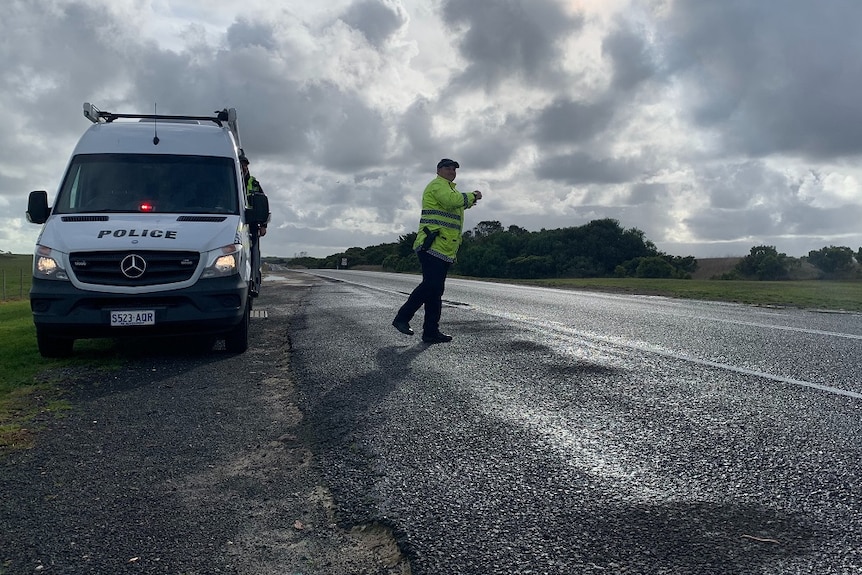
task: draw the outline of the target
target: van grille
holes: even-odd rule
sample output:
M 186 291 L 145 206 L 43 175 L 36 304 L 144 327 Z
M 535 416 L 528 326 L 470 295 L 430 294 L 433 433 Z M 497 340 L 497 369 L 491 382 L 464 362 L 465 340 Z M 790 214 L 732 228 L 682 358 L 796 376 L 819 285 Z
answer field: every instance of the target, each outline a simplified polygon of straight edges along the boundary
M 75 252 L 70 254 L 72 272 L 82 283 L 119 286 L 147 286 L 182 282 L 191 278 L 197 267 L 200 257 L 199 252 L 153 251 L 142 250 L 136 251 L 92 252 Z
M 195 215 L 191 216 L 179 216 L 176 221 L 185 222 L 212 222 L 210 223 L 222 222 L 226 220 L 226 216 L 200 216 Z
M 82 215 L 80 216 L 73 215 L 69 216 L 62 216 L 62 222 L 84 222 L 105 221 L 109 221 L 109 217 L 105 215 Z

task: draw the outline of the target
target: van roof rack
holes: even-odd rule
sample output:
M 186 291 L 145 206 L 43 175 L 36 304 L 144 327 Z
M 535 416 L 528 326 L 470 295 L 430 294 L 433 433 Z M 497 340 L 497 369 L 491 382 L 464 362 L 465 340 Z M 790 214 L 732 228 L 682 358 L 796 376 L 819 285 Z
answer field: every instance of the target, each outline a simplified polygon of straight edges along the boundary
M 236 108 L 225 108 L 219 111 L 215 111 L 213 116 L 168 115 L 154 114 L 127 114 L 113 113 L 99 110 L 95 105 L 85 102 L 83 106 L 83 115 L 93 123 L 110 123 L 119 118 L 130 119 L 163 120 L 211 121 L 220 127 L 226 122 L 236 141 L 238 147 L 241 147 L 237 118 Z

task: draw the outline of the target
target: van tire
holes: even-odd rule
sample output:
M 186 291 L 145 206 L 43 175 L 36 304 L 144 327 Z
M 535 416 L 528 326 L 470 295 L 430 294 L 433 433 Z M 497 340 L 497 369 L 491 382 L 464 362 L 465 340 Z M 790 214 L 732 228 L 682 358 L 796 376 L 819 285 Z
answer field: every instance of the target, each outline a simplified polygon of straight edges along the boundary
M 244 353 L 248 348 L 249 323 L 250 317 L 250 300 L 247 300 L 245 311 L 242 319 L 239 324 L 228 333 L 225 338 L 225 348 L 228 353 Z
M 37 331 L 37 343 L 40 354 L 46 358 L 61 358 L 71 356 L 75 339 L 43 335 Z

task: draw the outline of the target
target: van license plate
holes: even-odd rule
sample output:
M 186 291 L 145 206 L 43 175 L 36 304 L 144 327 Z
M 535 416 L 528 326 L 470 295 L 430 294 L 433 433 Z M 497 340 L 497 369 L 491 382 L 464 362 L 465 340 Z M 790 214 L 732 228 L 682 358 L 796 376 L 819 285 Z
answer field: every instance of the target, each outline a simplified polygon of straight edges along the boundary
M 111 326 L 132 326 L 155 325 L 155 310 L 129 310 L 127 311 L 110 311 L 110 318 Z

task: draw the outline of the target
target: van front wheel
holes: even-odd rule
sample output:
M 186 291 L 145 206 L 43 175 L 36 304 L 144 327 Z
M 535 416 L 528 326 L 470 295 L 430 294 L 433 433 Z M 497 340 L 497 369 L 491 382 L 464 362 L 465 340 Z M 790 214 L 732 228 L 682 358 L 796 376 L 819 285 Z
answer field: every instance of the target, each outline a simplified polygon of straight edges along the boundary
M 37 331 L 37 341 L 38 349 L 41 355 L 46 358 L 61 358 L 70 356 L 72 354 L 74 339 L 46 335 Z
M 225 337 L 225 348 L 228 353 L 244 353 L 248 347 L 249 322 L 250 314 L 250 305 L 247 304 L 243 317 L 239 324 L 228 333 Z

